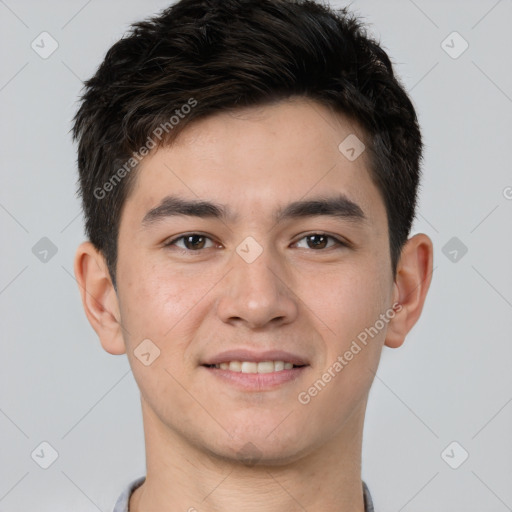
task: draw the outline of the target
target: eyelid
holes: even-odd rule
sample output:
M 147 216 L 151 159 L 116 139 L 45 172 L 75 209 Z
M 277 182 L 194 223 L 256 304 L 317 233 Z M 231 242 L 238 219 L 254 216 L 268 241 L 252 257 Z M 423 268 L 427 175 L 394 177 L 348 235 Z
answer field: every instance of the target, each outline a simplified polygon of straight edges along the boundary
M 316 249 L 308 249 L 306 250 L 317 252 L 325 252 L 329 249 L 344 247 L 352 247 L 351 243 L 343 238 L 323 231 L 313 231 L 299 234 L 299 238 L 292 245 L 296 244 L 306 237 L 315 235 L 324 236 L 335 241 L 335 245 L 334 245 L 325 249 L 314 250 Z M 222 245 L 217 242 L 209 235 L 199 232 L 189 232 L 177 236 L 169 240 L 163 242 L 162 247 L 171 247 L 177 242 L 189 236 L 197 235 L 220 245 Z M 183 253 L 200 253 L 206 249 L 193 250 L 189 249 L 176 248 Z
M 166 239 L 162 244 L 163 247 L 167 247 L 171 246 L 180 240 L 189 236 L 197 235 L 218 244 L 212 237 L 206 234 L 199 232 L 190 232 L 179 235 L 170 239 Z M 197 250 L 195 251 L 187 249 L 183 249 L 178 247 L 179 251 L 191 253 L 192 252 L 201 252 L 201 250 Z
M 322 231 L 311 231 L 298 235 L 298 238 L 294 245 L 296 244 L 304 238 L 315 235 L 323 236 L 334 240 L 335 245 L 322 250 L 318 250 L 315 252 L 325 252 L 329 249 L 332 249 L 338 247 L 352 247 L 351 243 L 342 237 L 335 235 Z M 314 249 L 310 249 L 311 251 L 315 251 Z

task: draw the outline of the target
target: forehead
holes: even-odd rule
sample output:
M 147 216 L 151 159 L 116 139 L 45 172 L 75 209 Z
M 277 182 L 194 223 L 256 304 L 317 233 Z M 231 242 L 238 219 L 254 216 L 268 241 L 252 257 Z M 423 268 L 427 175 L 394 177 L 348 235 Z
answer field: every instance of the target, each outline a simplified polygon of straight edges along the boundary
M 370 177 L 368 152 L 364 149 L 359 156 L 347 152 L 347 143 L 358 153 L 364 145 L 364 135 L 357 124 L 314 101 L 302 99 L 294 99 L 273 104 L 217 114 L 195 121 L 182 132 L 170 146 L 161 147 L 146 157 L 139 166 L 133 189 L 127 201 L 132 209 L 138 210 L 139 222 L 167 196 L 180 196 L 186 199 L 207 201 L 227 205 L 234 216 L 263 215 L 266 211 L 275 218 L 276 206 L 311 197 L 343 195 L 361 208 L 368 220 L 386 213 L 379 193 Z

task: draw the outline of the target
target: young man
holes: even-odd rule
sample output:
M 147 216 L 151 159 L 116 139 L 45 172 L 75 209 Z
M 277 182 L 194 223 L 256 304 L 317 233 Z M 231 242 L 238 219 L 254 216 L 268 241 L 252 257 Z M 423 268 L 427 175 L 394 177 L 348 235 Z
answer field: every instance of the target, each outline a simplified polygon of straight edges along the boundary
M 394 74 L 386 53 L 366 34 L 360 22 L 346 10 L 334 11 L 315 3 L 280 0 L 182 0 L 152 19 L 135 24 L 129 34 L 114 45 L 86 87 L 74 127 L 88 240 L 79 246 L 74 265 L 85 311 L 106 352 L 127 355 L 140 391 L 145 435 L 147 475 L 131 483 L 116 504 L 115 511 L 290 511 L 361 512 L 374 510 L 369 491 L 361 476 L 362 433 L 367 399 L 383 346 L 398 348 L 421 314 L 432 273 L 432 243 L 424 233 L 408 238 L 415 210 L 422 146 L 415 110 Z

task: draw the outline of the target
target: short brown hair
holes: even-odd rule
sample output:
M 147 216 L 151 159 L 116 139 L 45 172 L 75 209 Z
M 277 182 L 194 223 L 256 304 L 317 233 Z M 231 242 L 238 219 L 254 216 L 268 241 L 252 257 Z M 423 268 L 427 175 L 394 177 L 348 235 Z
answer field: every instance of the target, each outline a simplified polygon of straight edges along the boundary
M 114 286 L 116 282 L 117 241 L 122 208 L 133 184 L 141 149 L 148 146 L 151 138 L 157 147 L 168 144 L 194 120 L 230 109 L 260 105 L 297 95 L 313 99 L 354 119 L 366 132 L 365 142 L 372 160 L 370 175 L 381 193 L 387 212 L 392 268 L 394 275 L 403 244 L 407 239 L 415 213 L 422 152 L 421 136 L 414 108 L 406 92 L 394 74 L 390 60 L 381 46 L 366 33 L 363 23 L 346 9 L 335 10 L 313 1 L 267 0 L 181 0 L 156 16 L 132 25 L 128 33 L 110 48 L 94 76 L 85 82 L 81 103 L 74 119 L 73 136 L 78 145 L 79 191 L 82 199 L 87 237 L 105 257 Z M 162 125 L 168 128 L 158 137 L 153 136 Z

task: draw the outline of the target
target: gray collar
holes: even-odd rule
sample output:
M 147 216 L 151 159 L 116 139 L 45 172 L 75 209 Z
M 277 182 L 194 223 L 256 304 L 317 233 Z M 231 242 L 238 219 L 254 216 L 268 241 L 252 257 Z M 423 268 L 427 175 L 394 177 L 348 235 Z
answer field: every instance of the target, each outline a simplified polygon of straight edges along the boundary
M 124 490 L 118 499 L 114 507 L 113 512 L 129 512 L 128 506 L 130 497 L 133 491 L 141 485 L 142 485 L 145 480 L 145 476 L 138 478 L 130 483 Z M 374 512 L 374 508 L 372 499 L 368 488 L 365 482 L 362 482 L 363 488 L 363 494 L 364 500 L 365 512 Z

